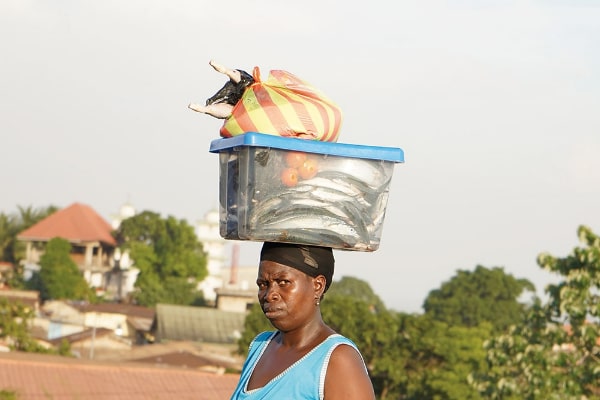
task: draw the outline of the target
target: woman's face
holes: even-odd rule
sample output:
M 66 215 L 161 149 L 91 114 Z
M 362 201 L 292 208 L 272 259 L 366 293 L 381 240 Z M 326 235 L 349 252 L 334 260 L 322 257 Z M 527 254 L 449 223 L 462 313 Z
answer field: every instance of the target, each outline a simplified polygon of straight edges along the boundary
M 259 266 L 257 281 L 259 302 L 265 315 L 271 322 L 274 327 L 282 331 L 290 329 L 308 319 L 312 318 L 316 307 L 315 302 L 319 299 L 324 287 L 324 277 L 313 278 L 294 268 L 270 261 L 262 261 Z

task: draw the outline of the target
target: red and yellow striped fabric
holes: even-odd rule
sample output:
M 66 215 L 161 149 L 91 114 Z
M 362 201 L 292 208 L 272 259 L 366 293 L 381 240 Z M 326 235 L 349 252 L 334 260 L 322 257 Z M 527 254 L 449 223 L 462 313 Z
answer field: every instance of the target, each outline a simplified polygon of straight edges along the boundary
M 241 100 L 234 107 L 231 115 L 224 123 L 220 131 L 221 137 L 230 137 L 249 132 L 255 132 L 288 137 L 298 137 L 329 142 L 337 142 L 342 122 L 342 113 L 339 107 L 323 94 L 309 84 L 288 72 L 279 70 L 272 70 L 265 82 L 261 82 L 259 68 L 255 67 L 253 71 L 255 82 L 246 89 Z

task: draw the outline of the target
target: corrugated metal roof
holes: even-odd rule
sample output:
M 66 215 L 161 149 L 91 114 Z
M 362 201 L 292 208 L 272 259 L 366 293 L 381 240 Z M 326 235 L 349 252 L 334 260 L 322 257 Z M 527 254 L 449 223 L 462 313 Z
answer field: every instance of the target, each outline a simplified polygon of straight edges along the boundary
M 246 313 L 232 312 L 222 311 L 214 308 L 158 304 L 156 307 L 156 312 L 155 327 L 157 340 L 176 340 L 199 341 L 214 343 L 231 343 L 235 342 L 243 330 Z
M 79 203 L 75 203 L 70 206 L 54 213 L 19 234 L 17 239 L 28 240 L 48 241 L 53 238 L 60 237 L 74 243 L 98 241 L 115 246 L 116 242 L 111 234 L 112 228 L 110 224 L 98 214 L 89 206 Z

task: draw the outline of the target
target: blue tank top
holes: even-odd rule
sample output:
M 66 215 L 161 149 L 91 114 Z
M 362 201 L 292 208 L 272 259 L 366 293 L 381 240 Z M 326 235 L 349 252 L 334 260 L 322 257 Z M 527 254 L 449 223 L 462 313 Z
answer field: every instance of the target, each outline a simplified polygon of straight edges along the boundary
M 290 399 L 299 400 L 322 400 L 324 396 L 325 377 L 330 357 L 334 349 L 341 344 L 350 345 L 358 351 L 358 347 L 349 339 L 336 333 L 330 336 L 304 356 L 281 373 L 261 388 L 247 390 L 247 385 L 256 365 L 270 342 L 277 332 L 263 332 L 255 337 L 250 346 L 248 355 L 243 366 L 239 382 L 230 400 Z

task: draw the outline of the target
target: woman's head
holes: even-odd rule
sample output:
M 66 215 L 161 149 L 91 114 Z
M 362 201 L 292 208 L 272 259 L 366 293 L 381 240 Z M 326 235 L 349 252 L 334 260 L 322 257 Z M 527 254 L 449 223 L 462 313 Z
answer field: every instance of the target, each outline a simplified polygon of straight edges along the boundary
M 257 278 L 258 294 L 258 300 L 265 315 L 278 330 L 285 332 L 320 317 L 318 307 L 323 294 L 331 284 L 334 262 L 331 249 L 311 246 L 304 246 L 292 244 L 265 243 L 262 250 Z
M 328 247 L 314 246 L 286 243 L 264 242 L 260 256 L 260 261 L 271 261 L 294 268 L 314 278 L 320 275 L 324 276 L 326 280 L 324 292 L 327 291 L 332 282 L 335 262 L 332 249 Z

